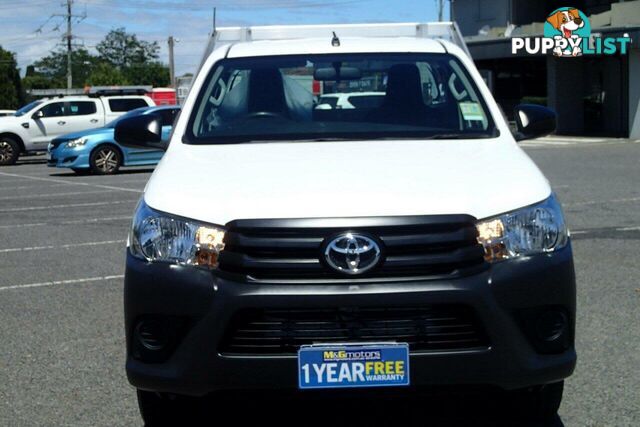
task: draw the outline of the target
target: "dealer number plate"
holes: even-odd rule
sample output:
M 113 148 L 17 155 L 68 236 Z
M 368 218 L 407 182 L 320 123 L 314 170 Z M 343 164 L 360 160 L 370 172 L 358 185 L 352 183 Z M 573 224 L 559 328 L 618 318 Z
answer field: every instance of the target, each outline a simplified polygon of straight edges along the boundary
M 301 347 L 298 354 L 299 389 L 363 387 L 408 386 L 410 382 L 409 377 L 409 352 L 408 343 L 394 344 L 379 344 L 311 345 Z

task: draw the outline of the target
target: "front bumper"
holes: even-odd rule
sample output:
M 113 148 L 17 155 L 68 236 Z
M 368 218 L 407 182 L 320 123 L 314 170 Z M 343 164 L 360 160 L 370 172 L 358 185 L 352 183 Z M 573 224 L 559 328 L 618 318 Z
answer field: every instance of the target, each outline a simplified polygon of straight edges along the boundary
M 74 149 L 65 147 L 63 142 L 61 145 L 47 152 L 47 166 L 51 167 L 68 168 L 81 169 L 90 167 L 89 160 L 90 155 L 89 150 L 83 149 Z
M 222 279 L 205 270 L 166 264 L 153 264 L 138 260 L 128 253 L 125 280 L 125 315 L 127 342 L 127 375 L 132 385 L 145 390 L 199 396 L 218 391 L 229 390 L 294 389 L 298 386 L 296 356 L 222 356 L 219 347 L 228 324 L 234 313 L 243 308 L 390 307 L 443 304 L 462 304 L 473 308 L 484 326 L 491 345 L 481 350 L 411 353 L 411 387 L 431 386 L 470 385 L 495 386 L 505 389 L 514 389 L 558 381 L 571 375 L 577 361 L 573 344 L 575 317 L 575 280 L 571 249 L 569 245 L 559 252 L 494 264 L 491 268 L 477 275 L 445 281 L 432 280 L 398 283 L 319 285 L 277 285 L 237 283 Z M 188 319 L 188 326 L 167 360 L 159 364 L 133 358 L 132 343 L 136 321 L 142 317 L 155 314 Z M 522 321 L 522 314 L 545 307 L 559 307 L 568 315 L 567 347 L 552 354 L 540 353 Z

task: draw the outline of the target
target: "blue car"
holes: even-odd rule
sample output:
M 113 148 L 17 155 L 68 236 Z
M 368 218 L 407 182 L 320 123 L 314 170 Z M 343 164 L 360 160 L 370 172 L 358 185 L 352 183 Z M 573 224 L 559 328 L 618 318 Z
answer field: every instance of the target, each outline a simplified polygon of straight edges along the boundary
M 48 167 L 70 168 L 77 173 L 91 173 L 103 175 L 116 173 L 121 166 L 157 165 L 165 151 L 152 149 L 140 149 L 124 147 L 115 142 L 114 135 L 115 125 L 124 118 L 155 113 L 162 117 L 162 141 L 168 141 L 173 123 L 179 111 L 179 106 L 159 106 L 157 107 L 145 107 L 132 110 L 109 123 L 103 128 L 94 129 L 63 135 L 53 140 L 48 147 Z

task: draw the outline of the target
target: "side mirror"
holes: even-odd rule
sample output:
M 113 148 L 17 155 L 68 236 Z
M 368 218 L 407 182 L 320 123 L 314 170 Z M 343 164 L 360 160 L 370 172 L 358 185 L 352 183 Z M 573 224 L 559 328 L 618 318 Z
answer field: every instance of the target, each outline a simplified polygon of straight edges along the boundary
M 123 119 L 117 122 L 114 131 L 115 140 L 120 144 L 126 147 L 133 148 L 149 148 L 166 150 L 168 143 L 162 140 L 162 119 L 158 114 L 150 113 L 152 114 L 141 115 Z
M 43 118 L 44 116 L 44 114 L 42 110 L 38 110 L 38 111 L 34 113 L 31 117 L 33 120 L 37 120 Z
M 515 118 L 517 130 L 514 136 L 517 141 L 535 138 L 547 135 L 556 130 L 557 114 L 552 110 L 543 106 L 532 104 L 522 104 L 515 107 Z

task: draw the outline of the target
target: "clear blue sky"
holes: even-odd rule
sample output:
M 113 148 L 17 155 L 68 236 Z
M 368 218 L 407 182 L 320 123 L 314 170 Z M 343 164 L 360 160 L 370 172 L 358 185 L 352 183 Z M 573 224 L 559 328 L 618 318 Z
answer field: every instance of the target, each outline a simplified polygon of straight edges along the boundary
M 123 26 L 130 32 L 136 33 L 141 39 L 159 42 L 161 49 L 161 59 L 167 63 L 166 39 L 170 34 L 179 39 L 175 47 L 177 74 L 192 71 L 199 61 L 211 27 L 213 6 L 217 7 L 217 25 L 317 24 L 326 23 L 388 22 L 433 21 L 437 19 L 437 0 L 187 0 L 74 0 L 74 14 L 82 15 L 86 12 L 86 19 L 75 18 L 73 32 L 78 37 L 77 42 L 91 49 L 110 29 Z M 4 48 L 16 52 L 19 64 L 23 71 L 30 64 L 54 48 L 66 30 L 62 17 L 52 16 L 66 12 L 61 5 L 64 0 L 0 0 L 0 19 L 3 23 L 0 45 Z M 448 15 L 448 1 L 445 1 L 445 20 Z

